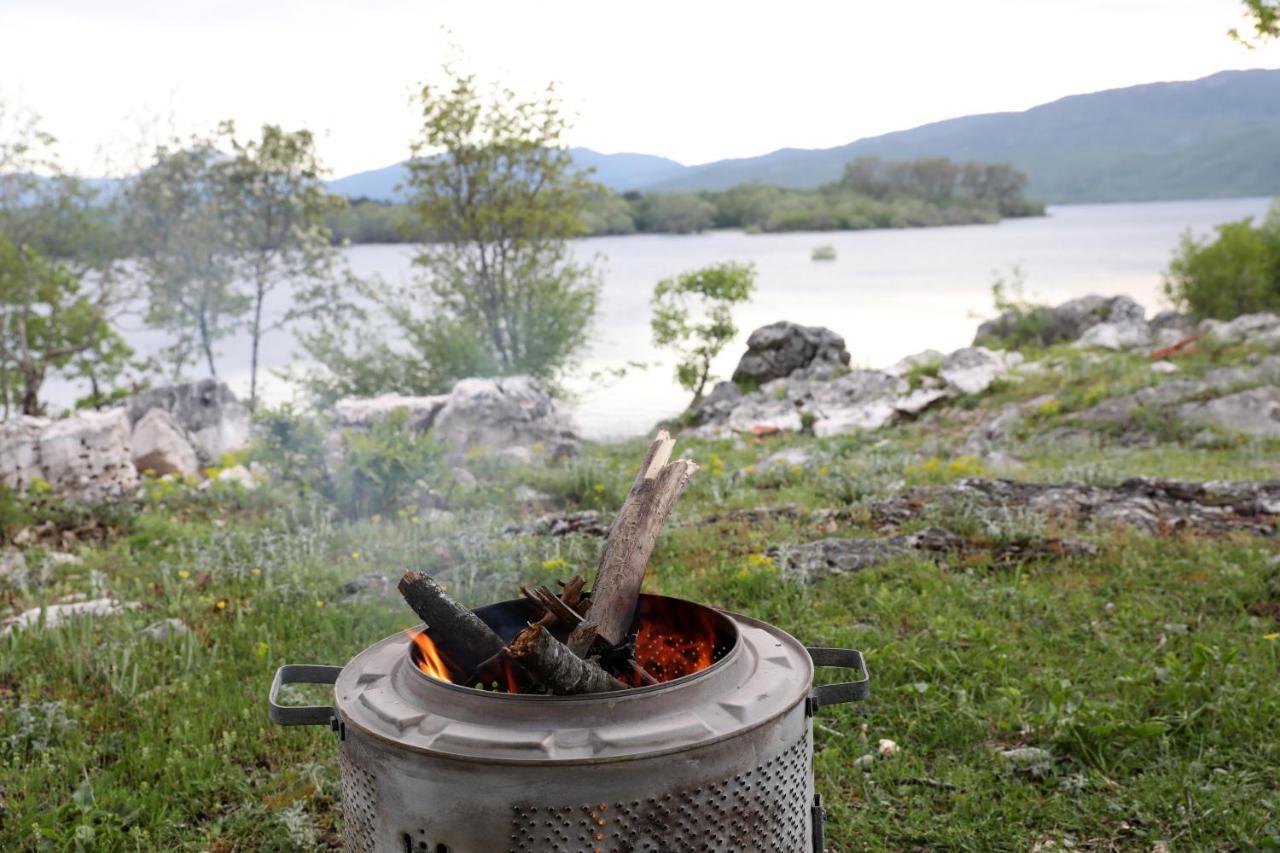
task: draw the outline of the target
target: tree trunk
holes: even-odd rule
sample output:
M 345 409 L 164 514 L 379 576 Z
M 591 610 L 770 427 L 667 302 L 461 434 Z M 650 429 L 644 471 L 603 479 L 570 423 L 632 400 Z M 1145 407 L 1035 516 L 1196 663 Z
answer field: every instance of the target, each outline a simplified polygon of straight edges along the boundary
M 251 359 L 251 382 L 249 410 L 252 414 L 256 410 L 257 396 L 257 377 L 260 341 L 261 337 L 261 321 L 262 309 L 265 293 L 260 281 L 256 289 L 255 309 L 252 330 Z

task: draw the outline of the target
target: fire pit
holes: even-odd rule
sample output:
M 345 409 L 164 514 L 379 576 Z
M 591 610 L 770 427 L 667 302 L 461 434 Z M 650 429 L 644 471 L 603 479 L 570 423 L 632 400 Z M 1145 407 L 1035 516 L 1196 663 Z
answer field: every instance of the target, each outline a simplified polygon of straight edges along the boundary
M 704 667 L 656 685 L 577 697 L 498 692 L 453 684 L 427 674 L 415 636 L 399 634 L 367 648 L 345 666 L 281 666 L 271 688 L 270 719 L 282 725 L 328 725 L 339 734 L 346 850 L 363 853 L 551 853 L 679 853 L 697 851 L 822 852 L 823 812 L 814 791 L 811 717 L 819 707 L 866 698 L 869 681 L 860 651 L 806 647 L 777 627 L 682 600 L 644 595 L 637 610 L 641 626 L 654 613 L 658 627 L 673 620 L 709 627 L 710 662 Z M 538 613 L 527 600 L 513 600 L 478 609 L 475 613 L 508 641 Z M 299 682 L 336 684 L 334 707 L 284 707 L 275 702 L 280 685 Z M 858 681 L 812 687 L 814 665 L 854 668 Z M 669 635 L 655 628 L 652 644 L 671 648 Z
M 866 698 L 869 679 L 860 651 L 805 647 L 777 627 L 687 601 L 639 593 L 646 567 L 663 522 L 697 466 L 689 459 L 670 460 L 674 440 L 658 433 L 612 526 L 590 595 L 581 576 L 562 582 L 559 595 L 543 586 L 520 588 L 525 597 L 468 611 L 428 575 L 406 571 L 398 590 L 425 624 L 372 645 L 343 667 L 296 665 L 279 668 L 269 694 L 270 719 L 282 725 L 329 725 L 339 735 L 346 850 L 356 853 L 682 853 L 696 851 L 822 853 L 823 815 L 813 782 L 812 716 L 821 706 Z M 286 707 L 277 702 L 283 684 L 334 683 L 334 706 Z M 815 665 L 857 669 L 858 681 L 812 687 Z

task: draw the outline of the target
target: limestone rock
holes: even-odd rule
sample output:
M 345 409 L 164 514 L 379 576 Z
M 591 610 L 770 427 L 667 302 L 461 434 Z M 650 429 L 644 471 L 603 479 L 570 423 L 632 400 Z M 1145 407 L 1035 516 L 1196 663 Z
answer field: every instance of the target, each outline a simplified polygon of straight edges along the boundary
M 200 460 L 185 431 L 166 409 L 155 408 L 148 411 L 134 426 L 130 440 L 132 461 L 139 472 L 152 471 L 159 476 L 197 474 L 200 470 Z
M 101 598 L 92 600 L 33 608 L 11 618 L 0 621 L 0 637 L 4 637 L 19 629 L 32 629 L 37 627 L 54 628 L 73 617 L 99 617 L 119 614 L 127 609 L 137 609 L 140 605 L 133 602 L 125 603 L 109 598 Z
M 777 451 L 770 455 L 756 466 L 758 473 L 765 473 L 775 469 L 788 470 L 798 467 L 803 467 L 809 464 L 812 458 L 809 451 L 800 447 L 793 447 Z
M 39 455 L 44 477 L 57 493 L 72 497 L 93 498 L 121 495 L 137 486 L 138 476 L 132 461 L 129 446 L 129 421 L 124 410 L 119 408 L 99 412 L 89 411 L 50 423 L 38 436 Z
M 942 360 L 938 375 L 952 391 L 962 394 L 976 394 L 987 390 L 993 382 L 1023 361 L 1022 354 L 1012 351 L 994 351 L 978 346 L 961 349 L 949 354 Z
M 1152 342 L 1152 334 L 1146 323 L 1129 321 L 1117 322 L 1108 322 L 1095 325 L 1086 330 L 1073 345 L 1078 348 L 1099 348 L 1120 351 L 1146 346 Z
M 449 395 L 417 396 L 406 396 L 392 393 L 373 398 L 347 398 L 337 401 L 333 408 L 334 427 L 341 429 L 369 430 L 377 423 L 402 410 L 405 414 L 407 427 L 416 432 L 426 432 L 430 430 L 437 415 L 449 399 Z
M 1077 340 L 1088 329 L 1100 323 L 1143 323 L 1146 310 L 1127 296 L 1106 297 L 1091 295 L 1068 301 L 1055 307 L 1041 306 L 1031 309 L 1033 316 L 1029 318 L 1037 330 L 1035 342 L 1045 346 Z M 1028 319 L 1023 313 L 1008 312 L 995 319 L 980 324 L 974 340 L 975 346 L 987 343 L 1020 343 L 1016 339 L 1016 331 L 1024 327 Z
M 1198 328 L 1199 333 L 1214 337 L 1224 342 L 1237 342 L 1260 343 L 1280 341 L 1280 315 L 1272 313 L 1257 313 L 1237 317 L 1230 321 L 1209 319 L 1202 321 Z
M 1280 388 L 1273 386 L 1265 386 L 1239 392 L 1203 402 L 1194 402 L 1183 404 L 1176 409 L 1177 415 L 1185 422 L 1199 426 L 1212 426 L 1229 431 L 1261 436 L 1280 436 Z
M 343 584 L 342 590 L 344 597 L 353 597 L 371 595 L 375 596 L 386 594 L 390 586 L 390 580 L 386 574 L 379 572 L 367 572 L 350 579 Z
M 772 380 L 792 376 L 798 373 L 809 378 L 828 378 L 846 367 L 851 360 L 842 337 L 827 328 L 802 326 L 791 322 L 781 321 L 756 329 L 747 340 L 748 351 L 741 358 L 732 378 L 736 384 L 762 385 Z
M 38 437 L 41 431 L 49 425 L 49 419 L 20 415 L 0 422 L 0 485 L 19 491 L 24 491 L 38 478 L 44 479 L 40 461 Z
M 784 576 L 809 583 L 822 577 L 860 571 L 910 553 L 929 554 L 942 554 L 955 549 L 962 545 L 959 537 L 944 528 L 931 527 L 916 533 L 879 539 L 853 539 L 831 538 L 803 544 L 775 546 L 766 552 L 778 564 Z
M 178 384 L 151 389 L 127 401 L 128 416 L 131 427 L 137 425 L 149 411 L 159 408 L 167 411 L 186 433 L 190 435 L 202 465 L 216 465 L 225 453 L 241 449 L 249 440 L 250 430 L 247 410 L 223 382 L 211 378 L 195 382 Z
M 528 447 L 540 445 L 551 458 L 576 454 L 579 441 L 567 412 L 551 395 L 543 383 L 530 377 L 514 377 L 464 379 L 458 382 L 435 418 L 431 432 L 444 444 L 458 451 L 483 448 L 494 451 L 515 446 Z
M 180 618 L 170 618 L 155 622 L 140 630 L 139 634 L 155 642 L 162 642 L 191 633 L 190 627 Z

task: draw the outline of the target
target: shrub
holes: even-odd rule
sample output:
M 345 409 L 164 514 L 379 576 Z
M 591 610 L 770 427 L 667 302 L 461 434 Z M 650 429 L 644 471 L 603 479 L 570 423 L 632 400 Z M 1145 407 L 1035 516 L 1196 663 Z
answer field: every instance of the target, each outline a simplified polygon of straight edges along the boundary
M 1184 234 L 1165 275 L 1164 290 L 1170 300 L 1196 317 L 1228 320 L 1243 314 L 1280 310 L 1280 200 L 1276 200 L 1262 225 L 1255 227 L 1251 218 L 1216 226 L 1217 238 L 1211 241 L 1198 239 L 1190 233 Z
M 449 473 L 441 446 L 428 435 L 415 432 L 407 426 L 407 412 L 401 411 L 378 423 L 367 433 L 348 433 L 344 438 L 345 452 L 333 475 L 333 491 L 336 504 L 345 513 L 354 517 L 393 512 L 407 506 L 431 505 L 439 501 L 440 493 L 450 485 Z

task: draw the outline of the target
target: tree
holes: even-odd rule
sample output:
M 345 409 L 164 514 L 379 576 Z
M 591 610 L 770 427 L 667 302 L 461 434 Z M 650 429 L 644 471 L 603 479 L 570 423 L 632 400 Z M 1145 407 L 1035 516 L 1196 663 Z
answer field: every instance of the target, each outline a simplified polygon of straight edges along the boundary
M 156 149 L 152 164 L 139 175 L 128 191 L 128 206 L 138 268 L 149 295 L 145 321 L 151 326 L 168 332 L 173 341 L 163 355 L 176 379 L 188 365 L 203 357 L 210 376 L 217 376 L 215 344 L 233 333 L 253 302 L 235 288 L 235 259 L 229 245 L 227 194 L 223 186 L 225 159 L 210 137 L 193 137 L 185 146 L 176 141 Z
M 328 217 L 343 206 L 342 200 L 325 191 L 319 177 L 324 173 L 316 153 L 313 135 L 305 130 L 287 132 L 274 125 L 263 125 L 259 140 L 237 141 L 233 125 L 226 121 L 218 132 L 228 141 L 233 157 L 214 165 L 225 218 L 232 269 L 247 288 L 251 310 L 247 328 L 251 337 L 250 410 L 257 408 L 259 352 L 263 336 L 297 321 L 343 304 L 338 285 L 345 275 L 327 223 Z M 272 319 L 264 317 L 264 307 L 269 296 L 283 285 L 292 289 L 289 307 Z
M 690 408 L 700 401 L 707 383 L 713 378 L 710 373 L 711 362 L 737 333 L 731 314 L 733 306 L 750 300 L 755 284 L 755 270 L 752 264 L 725 262 L 658 281 L 652 297 L 653 314 L 651 324 L 654 345 L 674 350 L 678 357 L 675 373 L 678 384 L 693 393 Z M 699 308 L 700 317 L 693 317 L 695 303 Z
M 551 86 L 540 99 L 525 100 L 507 88 L 495 88 L 487 98 L 480 94 L 474 77 L 446 69 L 448 86 L 424 85 L 416 98 L 423 122 L 419 137 L 412 143 L 407 184 L 411 205 L 428 240 L 415 259 L 431 301 L 429 318 L 420 320 L 421 293 L 400 293 L 401 298 L 387 305 L 389 314 L 417 352 L 435 363 L 442 383 L 479 370 L 483 375 L 523 373 L 545 377 L 555 376 L 585 345 L 597 307 L 599 284 L 595 268 L 573 260 L 567 240 L 584 234 L 581 218 L 586 203 L 602 189 L 576 168 L 561 140 L 567 125 Z
M 117 375 L 131 352 L 113 329 L 113 323 L 128 306 L 131 295 L 122 268 L 122 243 L 112 231 L 116 211 L 113 199 L 102 199 L 81 181 L 64 173 L 57 158 L 55 137 L 42 130 L 38 115 L 0 104 L 0 398 L 6 418 L 15 406 L 26 415 L 43 415 L 42 387 L 51 374 L 60 373 L 70 379 Z
M 1165 275 L 1164 290 L 1170 300 L 1199 318 L 1232 319 L 1243 314 L 1280 310 L 1280 200 L 1274 203 L 1264 222 L 1255 228 L 1251 218 L 1216 226 L 1217 238 L 1212 241 L 1198 239 L 1189 233 L 1184 234 Z
M 1236 28 L 1229 29 L 1228 33 L 1231 37 L 1252 50 L 1257 44 L 1280 38 L 1280 0 L 1243 0 L 1246 17 L 1253 28 L 1253 42 L 1240 34 Z

